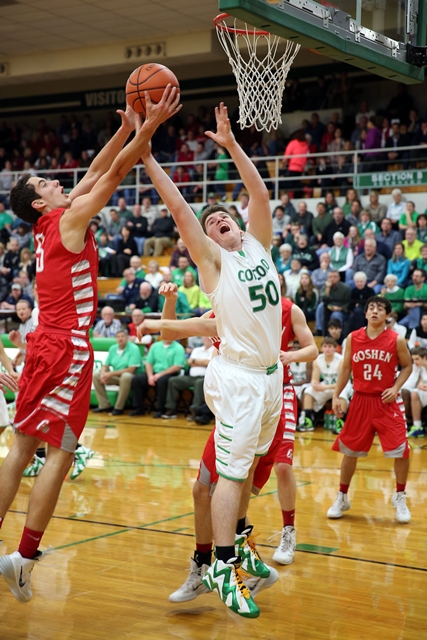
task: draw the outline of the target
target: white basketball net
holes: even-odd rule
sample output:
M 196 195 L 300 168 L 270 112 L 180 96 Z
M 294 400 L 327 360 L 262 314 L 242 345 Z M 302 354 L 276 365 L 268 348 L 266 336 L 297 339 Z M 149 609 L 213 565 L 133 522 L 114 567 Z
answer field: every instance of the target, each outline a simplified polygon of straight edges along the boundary
M 281 121 L 282 96 L 285 89 L 285 82 L 290 68 L 300 48 L 299 44 L 284 40 L 286 50 L 283 54 L 278 52 L 279 45 L 282 39 L 276 35 L 257 32 L 249 29 L 247 23 L 237 31 L 236 22 L 234 18 L 234 29 L 223 20 L 216 22 L 216 29 L 219 41 L 227 55 L 236 79 L 239 98 L 239 123 L 241 129 L 254 125 L 258 131 L 276 129 Z M 258 50 L 267 44 L 267 53 Z M 241 51 L 240 44 L 246 44 L 247 50 Z

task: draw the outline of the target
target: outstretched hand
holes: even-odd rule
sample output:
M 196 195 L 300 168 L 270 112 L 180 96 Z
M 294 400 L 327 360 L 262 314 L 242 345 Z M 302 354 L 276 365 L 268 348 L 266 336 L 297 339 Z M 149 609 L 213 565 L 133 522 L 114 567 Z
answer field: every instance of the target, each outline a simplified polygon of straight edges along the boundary
M 227 148 L 229 146 L 235 142 L 235 138 L 231 128 L 230 120 L 229 120 L 227 108 L 222 101 L 219 106 L 215 108 L 215 114 L 217 126 L 217 132 L 206 131 L 204 135 L 214 140 L 218 144 Z
M 160 286 L 158 290 L 159 294 L 163 295 L 166 300 L 177 300 L 178 298 L 178 287 L 176 283 L 175 283 L 169 282 L 171 283 L 165 283 Z
M 0 373 L 0 388 L 3 392 L 4 387 L 6 387 L 12 391 L 13 392 L 17 392 L 19 391 L 19 387 L 17 381 L 10 375 L 6 373 Z
M 164 91 L 160 102 L 156 103 L 152 102 L 148 91 L 144 91 L 144 95 L 146 104 L 146 118 L 144 123 L 144 127 L 149 127 L 155 130 L 160 124 L 178 113 L 182 107 L 180 103 L 180 94 L 178 89 L 168 84 Z
M 130 133 L 136 129 L 141 122 L 140 117 L 128 104 L 125 111 L 118 109 L 116 112 L 120 115 L 121 119 L 121 127 Z

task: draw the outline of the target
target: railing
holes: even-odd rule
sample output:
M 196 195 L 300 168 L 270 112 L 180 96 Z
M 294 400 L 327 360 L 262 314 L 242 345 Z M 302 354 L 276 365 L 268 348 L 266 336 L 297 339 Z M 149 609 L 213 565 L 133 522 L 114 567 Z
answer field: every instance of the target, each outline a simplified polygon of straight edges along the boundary
M 357 189 L 427 186 L 427 145 L 363 150 L 355 150 L 296 155 L 288 157 L 280 156 L 258 157 L 252 161 L 263 168 L 264 180 L 272 192 L 272 199 L 278 199 L 280 191 L 293 189 L 296 180 L 301 181 L 310 188 L 339 188 L 344 193 L 346 188 L 353 186 Z M 161 165 L 171 176 L 179 165 L 189 169 L 190 178 L 194 178 L 194 165 L 202 167 L 199 180 L 192 179 L 188 182 L 175 182 L 190 203 L 197 201 L 207 202 L 208 192 L 225 193 L 241 181 L 231 159 L 212 160 L 201 161 L 165 163 Z M 134 181 L 129 184 L 121 184 L 115 193 L 127 196 L 128 204 L 140 203 L 145 195 L 150 195 L 154 188 L 147 179 L 143 165 L 135 165 L 134 170 Z M 68 189 L 72 189 L 87 171 L 81 168 L 71 169 L 39 170 L 35 174 L 58 180 Z M 285 176 L 282 162 L 291 158 L 305 157 L 307 161 L 304 173 L 301 177 Z M 0 199 L 7 198 L 8 190 L 2 188 L 2 181 L 6 176 L 16 181 L 23 172 L 0 173 Z M 216 180 L 214 176 L 215 168 L 218 164 L 230 166 L 228 180 Z M 334 158 L 342 165 L 338 172 L 331 170 Z M 389 152 L 396 152 L 401 156 L 397 159 L 388 159 Z M 190 190 L 196 186 L 201 188 L 196 197 Z M 319 167 L 325 164 L 325 172 L 318 173 Z M 345 157 L 345 162 L 338 160 Z

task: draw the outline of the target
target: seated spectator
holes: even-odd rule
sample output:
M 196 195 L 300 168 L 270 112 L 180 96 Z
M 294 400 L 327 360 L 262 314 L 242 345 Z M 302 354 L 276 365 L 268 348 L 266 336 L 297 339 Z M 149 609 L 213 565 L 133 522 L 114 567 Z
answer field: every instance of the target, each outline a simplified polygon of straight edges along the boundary
M 313 243 L 318 246 L 322 241 L 323 234 L 326 228 L 333 220 L 332 213 L 327 212 L 327 205 L 323 202 L 319 202 L 317 205 L 317 217 L 314 217 L 312 223 Z
M 208 365 L 213 355 L 215 350 L 209 338 L 202 337 L 203 346 L 197 347 L 193 349 L 188 360 L 189 370 L 189 375 L 169 377 L 166 402 L 166 410 L 162 417 L 172 419 L 177 417 L 176 407 L 179 392 L 192 388 L 193 390 L 193 397 L 190 409 L 199 407 L 205 402 L 203 389 L 204 379 Z
M 271 254 L 271 258 L 274 264 L 276 264 L 280 257 L 280 253 L 279 249 L 282 244 L 282 237 L 273 235 L 271 242 L 270 248 Z
M 127 222 L 125 219 L 121 219 L 116 209 L 110 209 L 109 215 L 110 219 L 108 222 L 105 230 L 106 230 L 108 237 L 109 242 L 114 242 L 119 239 L 121 228 L 127 224 Z
M 153 236 L 147 239 L 144 246 L 144 256 L 149 256 L 153 250 L 153 256 L 160 256 L 166 248 L 171 247 L 173 244 L 172 240 L 174 236 L 175 226 L 173 219 L 166 208 L 162 207 L 160 210 L 160 217 L 153 222 L 151 229 Z
M 303 312 L 307 320 L 313 320 L 315 317 L 315 310 L 318 304 L 319 296 L 317 289 L 314 286 L 310 274 L 302 271 L 300 279 L 300 285 L 295 295 L 295 303 Z
M 12 238 L 8 244 L 8 249 L 4 256 L 3 265 L 1 269 L 1 274 L 10 282 L 17 274 L 19 270 L 20 254 L 20 246 L 18 241 L 16 238 Z
M 397 242 L 393 250 L 392 258 L 388 261 L 387 274 L 392 274 L 397 276 L 397 285 L 400 287 L 406 287 L 409 275 L 411 263 L 405 256 L 405 250 L 402 242 Z
M 139 295 L 140 286 L 144 280 L 136 277 L 135 271 L 130 267 L 124 270 L 123 275 L 126 283 L 121 292 L 121 296 L 124 298 L 125 304 L 127 308 L 134 304 Z
M 346 190 L 345 202 L 342 208 L 343 213 L 346 217 L 351 214 L 351 206 L 354 201 L 359 201 L 358 195 L 356 190 L 352 187 Z
M 133 238 L 137 246 L 137 254 L 142 256 L 144 247 L 145 241 L 148 235 L 148 221 L 146 217 L 142 213 L 141 205 L 136 203 L 133 207 L 132 214 L 127 223 L 127 228 L 131 230 Z
M 291 222 L 299 224 L 300 229 L 303 229 L 308 236 L 312 235 L 312 227 L 314 216 L 311 212 L 307 210 L 307 205 L 305 201 L 300 201 L 297 206 L 297 210 L 296 214 L 291 217 Z
M 404 233 L 408 228 L 412 228 L 416 229 L 417 225 L 417 221 L 419 214 L 415 210 L 415 204 L 411 201 L 407 201 L 404 213 L 400 217 L 398 224 L 399 230 Z
M 183 256 L 187 258 L 191 267 L 196 268 L 195 264 L 192 260 L 188 250 L 185 244 L 181 238 L 177 238 L 176 247 L 172 253 L 169 265 L 170 269 L 176 268 L 179 266 L 178 263 L 180 257 Z
M 392 228 L 392 223 L 390 219 L 384 218 L 380 224 L 381 231 L 375 235 L 377 243 L 381 243 L 386 246 L 390 252 L 390 256 L 392 254 L 394 247 L 396 243 L 401 241 L 400 233 Z
M 33 236 L 32 229 L 29 225 L 24 223 L 20 223 L 15 230 L 11 231 L 10 234 L 11 239 L 14 238 L 17 240 L 20 248 L 21 249 L 25 247 L 29 247 L 33 240 Z
M 172 270 L 172 282 L 176 283 L 179 288 L 182 284 L 186 271 L 190 271 L 193 275 L 196 282 L 197 282 L 197 274 L 194 268 L 190 266 L 189 259 L 185 256 L 181 256 L 178 260 L 178 267 Z
M 350 313 L 349 324 L 349 333 L 358 329 L 366 325 L 365 312 L 365 303 L 372 295 L 372 289 L 367 286 L 367 277 L 365 273 L 359 271 L 354 274 L 354 281 L 355 287 L 351 290 L 351 294 L 349 308 Z
M 423 245 L 420 250 L 421 257 L 418 258 L 411 263 L 411 270 L 417 269 L 421 269 L 427 272 L 427 244 L 423 244 Z
M 135 375 L 132 381 L 133 409 L 130 414 L 132 416 L 145 415 L 145 398 L 150 387 L 155 388 L 157 392 L 156 411 L 153 415 L 154 418 L 161 418 L 165 411 L 165 407 L 169 380 L 173 376 L 177 376 L 182 369 L 186 366 L 185 349 L 182 345 L 175 341 L 169 341 L 163 340 L 154 343 L 148 353 L 145 363 L 145 373 Z
M 12 363 L 13 367 L 21 366 L 25 361 L 27 343 L 26 339 L 27 335 L 35 330 L 35 325 L 33 321 L 31 304 L 27 300 L 21 299 L 16 304 L 16 313 L 20 321 L 20 324 L 18 330 L 13 330 L 9 332 L 9 339 L 15 347 L 19 349 L 18 354 L 13 358 Z
M 411 351 L 415 347 L 420 347 L 427 348 L 427 311 L 422 311 L 420 318 L 420 324 L 416 328 L 412 329 L 408 342 L 408 347 Z M 405 332 L 404 337 L 407 336 Z
M 405 230 L 405 238 L 402 242 L 405 252 L 406 258 L 410 261 L 416 260 L 422 256 L 420 251 L 423 244 L 420 240 L 417 240 L 416 236 L 416 232 L 414 228 L 410 227 Z
M 328 319 L 338 319 L 343 326 L 347 316 L 351 293 L 351 289 L 348 285 L 341 282 L 339 271 L 331 269 L 327 280 L 320 292 L 320 302 L 317 307 L 316 312 L 316 329 L 319 335 L 324 335 L 325 323 L 325 305 L 330 314 Z
M 406 327 L 400 324 L 398 324 L 398 315 L 396 312 L 392 311 L 387 321 L 387 328 L 388 328 L 404 338 L 406 338 L 406 335 L 407 331 Z M 409 345 L 408 346 L 410 349 Z
M 296 212 L 294 205 L 293 205 L 287 192 L 283 192 L 281 196 L 280 197 L 281 205 L 284 211 L 286 217 L 288 215 L 290 220 L 292 217 Z
M 347 246 L 352 253 L 354 259 L 362 250 L 363 252 L 364 241 L 361 236 L 359 230 L 357 226 L 352 225 L 349 230 L 348 236 L 345 238 L 343 243 L 346 248 Z
M 126 198 L 122 196 L 118 198 L 117 207 L 117 211 L 120 219 L 125 220 L 126 220 L 127 223 L 131 219 L 133 215 L 132 211 L 128 208 Z M 134 181 L 131 183 L 134 184 Z
M 391 136 L 388 137 L 385 144 L 385 148 L 387 152 L 386 157 L 389 162 L 393 164 L 397 162 L 401 162 L 408 158 L 408 151 L 398 151 L 399 148 L 410 144 L 410 140 L 406 134 L 402 132 L 403 127 L 401 125 L 400 119 L 395 118 L 391 120 L 391 125 L 392 131 Z M 406 169 L 405 165 L 403 169 Z
M 375 222 L 371 222 L 370 213 L 365 210 L 360 211 L 358 227 L 360 235 L 363 236 L 366 229 L 368 228 L 373 230 L 375 234 L 379 234 L 379 229 Z
M 164 279 L 164 274 L 160 271 L 160 267 L 158 262 L 154 260 L 150 260 L 148 264 L 148 271 L 145 276 L 145 280 L 150 283 L 153 288 L 157 290 L 159 288 L 160 284 Z
M 427 215 L 425 214 L 420 214 L 417 219 L 417 224 L 416 229 L 417 239 L 421 241 L 423 244 L 427 243 Z
M 155 221 L 155 220 L 159 218 L 158 208 L 152 203 L 152 199 L 148 196 L 144 196 L 142 200 L 141 209 L 142 216 L 147 218 L 148 229 L 150 232 Z M 151 180 L 149 177 L 149 183 Z
M 385 275 L 384 281 L 385 287 L 381 290 L 381 294 L 390 301 L 392 308 L 393 312 L 396 312 L 399 316 L 403 313 L 404 307 L 404 289 L 399 287 L 397 284 L 397 276 L 391 274 Z
M 338 206 L 335 196 L 333 192 L 333 191 L 330 190 L 325 193 L 325 203 L 327 211 L 327 213 L 333 214 L 334 209 Z
M 315 416 L 325 405 L 327 401 L 332 399 L 338 377 L 342 364 L 342 355 L 336 353 L 336 342 L 331 338 L 325 337 L 322 342 L 321 348 L 322 352 L 313 364 L 312 376 L 310 385 L 305 390 L 303 400 L 303 409 L 297 431 L 314 431 Z
M 182 284 L 178 290 L 186 296 L 192 312 L 196 315 L 201 315 L 212 308 L 212 306 L 207 296 L 196 283 L 193 273 L 187 270 L 184 275 Z
M 331 260 L 331 268 L 343 273 L 352 267 L 354 258 L 352 251 L 344 245 L 344 235 L 340 232 L 336 232 L 333 237 L 333 245 L 329 252 Z
M 392 223 L 393 229 L 398 230 L 399 221 L 406 208 L 406 204 L 403 199 L 401 190 L 397 188 L 394 188 L 391 193 L 393 199 L 392 203 L 388 205 L 387 209 L 386 216 Z
M 115 277 L 121 277 L 125 269 L 129 267 L 131 256 L 138 254 L 138 249 L 134 239 L 132 238 L 130 230 L 125 226 L 123 226 L 120 231 L 120 236 L 115 245 L 114 254 L 112 254 L 112 272 Z
M 379 192 L 375 190 L 371 190 L 369 196 L 369 204 L 364 208 L 369 212 L 371 216 L 371 221 L 372 221 L 380 225 L 382 220 L 385 218 L 387 211 L 387 205 L 379 203 Z
M 178 319 L 184 319 L 192 316 L 192 311 L 187 298 L 185 294 L 178 290 L 177 293 L 177 299 L 175 303 L 175 308 L 176 314 Z M 159 295 L 158 306 L 158 311 L 161 312 L 163 311 L 164 303 L 165 299 L 163 295 Z M 171 280 L 164 280 L 162 284 L 166 284 L 167 282 L 171 282 Z
M 292 251 L 292 247 L 289 243 L 285 243 L 280 246 L 279 250 L 280 256 L 276 262 L 275 262 L 278 272 L 282 274 L 287 271 L 291 270 Z
M 319 260 L 317 255 L 314 249 L 311 249 L 308 245 L 308 236 L 301 234 L 297 240 L 297 246 L 294 250 L 293 254 L 293 258 L 298 259 L 303 267 L 310 271 L 311 271 L 319 267 Z
M 238 208 L 234 205 L 229 205 L 229 210 L 230 214 L 234 215 L 241 230 L 244 231 L 246 230 L 246 226 L 241 215 L 237 209 Z
M 329 253 L 322 253 L 320 257 L 320 267 L 312 272 L 311 276 L 313 284 L 319 292 L 323 286 L 324 286 L 328 278 L 331 267 L 331 259 Z
M 120 321 L 114 317 L 114 309 L 109 306 L 104 306 L 101 310 L 101 320 L 97 321 L 94 327 L 93 334 L 94 337 L 109 337 L 107 338 L 115 337 L 116 333 L 122 329 Z
M 364 233 L 364 244 L 368 239 L 376 241 L 377 245 L 376 249 L 377 253 L 385 258 L 386 262 L 390 259 L 392 254 L 392 250 L 390 250 L 388 245 L 376 237 L 374 232 L 371 228 L 367 228 Z
M 282 237 L 287 234 L 288 230 L 290 227 L 290 216 L 285 216 L 283 207 L 277 206 L 273 213 L 273 234 L 278 235 Z
M 144 335 L 141 339 L 138 339 L 137 332 L 138 327 L 144 322 L 145 316 L 142 310 L 134 308 L 131 316 L 132 320 L 128 326 L 129 336 L 129 340 L 135 343 L 144 345 L 147 352 L 153 341 L 152 335 L 148 334 Z
M 31 309 L 33 305 L 33 300 L 29 296 L 24 294 L 21 284 L 14 282 L 11 287 L 10 293 L 3 302 L 1 302 L 0 308 L 6 310 L 16 310 L 16 305 L 18 301 L 23 300 L 27 301 L 31 305 Z
M 97 243 L 98 243 L 99 267 L 99 275 L 102 277 L 109 277 L 112 271 L 111 266 L 112 256 L 116 253 L 113 247 L 113 243 L 108 240 L 108 236 L 106 232 L 101 232 L 99 235 Z
M 380 292 L 386 271 L 386 261 L 384 257 L 377 252 L 377 244 L 376 240 L 372 238 L 365 239 L 364 248 L 364 252 L 358 255 L 354 260 L 353 269 L 346 272 L 346 281 L 351 287 L 354 283 L 352 282 L 353 272 L 362 271 L 366 274 L 368 281 L 368 286 L 377 294 Z
M 345 238 L 348 235 L 351 224 L 344 217 L 343 211 L 340 207 L 336 207 L 333 212 L 333 221 L 327 225 L 324 231 L 322 241 L 322 245 L 332 247 L 333 245 L 333 237 L 336 232 L 341 232 Z
M 13 279 L 13 283 L 17 283 L 21 285 L 23 294 L 24 296 L 33 302 L 33 295 L 32 284 L 30 281 L 28 274 L 26 270 L 18 271 L 18 275 Z
M 425 282 L 426 274 L 423 270 L 415 269 L 412 275 L 412 284 L 405 289 L 404 296 L 404 307 L 407 311 L 407 315 L 403 318 L 402 318 L 400 323 L 410 329 L 412 329 L 419 326 L 421 314 L 427 307 L 427 285 Z
M 301 409 L 304 390 L 309 385 L 312 374 L 312 362 L 290 362 L 289 368 L 292 378 L 292 382 L 298 402 L 298 407 Z M 300 344 L 297 340 L 294 340 L 292 351 L 301 349 Z
M 345 340 L 343 332 L 343 328 L 341 323 L 337 318 L 331 319 L 328 323 L 326 337 L 330 337 L 335 341 L 337 345 L 335 349 L 336 353 L 341 354 L 342 352 L 342 346 Z
M 142 369 L 142 356 L 139 348 L 129 340 L 127 331 L 121 328 L 115 335 L 117 344 L 113 345 L 109 348 L 107 358 L 101 369 L 94 372 L 93 377 L 93 382 L 98 403 L 98 407 L 93 410 L 93 413 L 110 412 L 115 416 L 123 414 L 125 405 L 130 393 L 132 381 L 135 374 L 139 373 Z M 113 409 L 110 403 L 106 390 L 106 385 L 119 385 L 119 390 L 115 404 Z
M 289 232 L 284 239 L 284 243 L 291 245 L 293 251 L 297 248 L 297 244 L 298 238 L 301 233 L 300 227 L 298 223 L 296 222 L 292 222 L 290 226 L 290 230 Z
M 191 177 L 189 171 L 182 165 L 178 165 L 172 175 L 172 180 L 176 185 L 178 189 L 181 193 L 183 197 L 187 199 L 189 192 L 189 187 L 185 186 L 191 181 Z
M 139 308 L 137 309 L 142 309 L 144 313 L 154 313 L 158 311 L 158 295 L 157 290 L 153 289 L 149 283 L 144 281 L 140 284 L 139 291 L 139 296 L 135 300 L 133 304 L 129 305 L 129 309 Z
M 141 260 L 140 256 L 132 256 L 130 260 L 130 264 L 129 269 L 133 269 L 134 278 L 140 281 L 139 284 L 145 279 L 145 272 L 141 266 Z M 116 291 L 117 294 L 120 295 L 122 294 L 124 289 L 127 285 L 130 280 L 123 273 L 123 277 L 119 285 L 117 286 Z
M 302 266 L 300 260 L 293 258 L 291 260 L 291 268 L 283 273 L 284 279 L 286 283 L 287 292 L 287 296 L 293 300 L 295 300 L 295 296 L 296 292 L 300 285 L 301 270 Z

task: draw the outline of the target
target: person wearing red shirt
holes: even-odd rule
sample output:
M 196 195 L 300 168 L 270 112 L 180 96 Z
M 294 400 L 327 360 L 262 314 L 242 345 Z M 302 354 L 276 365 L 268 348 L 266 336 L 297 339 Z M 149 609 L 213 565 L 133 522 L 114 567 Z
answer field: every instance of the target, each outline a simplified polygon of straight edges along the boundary
M 327 513 L 328 518 L 340 518 L 344 512 L 350 509 L 350 503 L 347 496 L 350 483 L 356 468 L 358 458 L 367 456 L 377 432 L 386 459 L 393 458 L 396 478 L 396 491 L 391 499 L 396 511 L 397 522 L 406 523 L 410 521 L 411 515 L 406 503 L 405 489 L 409 470 L 409 449 L 405 416 L 401 407 L 396 401 L 401 388 L 412 372 L 412 359 L 404 338 L 385 326 L 392 310 L 389 300 L 379 296 L 373 296 L 367 300 L 365 307 L 367 326 L 353 332 L 347 337 L 343 361 L 333 396 L 333 410 L 338 417 L 343 417 L 339 396 L 347 384 L 352 373 L 354 392 L 343 428 L 331 448 L 344 454 L 341 466 L 340 487 L 336 500 Z M 398 364 L 402 368 L 396 379 L 396 371 Z
M 279 187 L 288 190 L 297 190 L 300 186 L 300 182 L 297 178 L 303 174 L 307 161 L 307 155 L 309 152 L 309 147 L 304 132 L 301 130 L 295 133 L 293 138 L 288 144 L 285 150 L 282 162 L 282 170 L 281 175 L 294 178 L 293 180 L 283 181 Z M 293 197 L 297 197 L 295 192 Z

